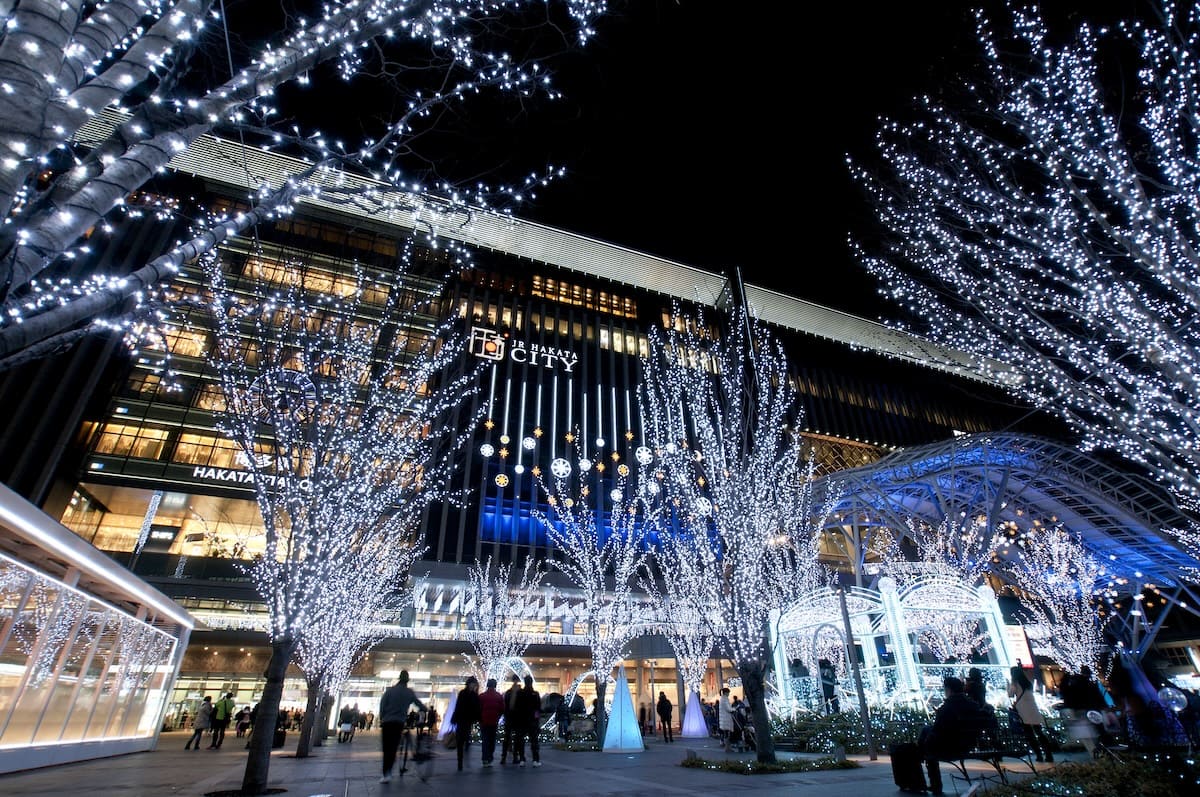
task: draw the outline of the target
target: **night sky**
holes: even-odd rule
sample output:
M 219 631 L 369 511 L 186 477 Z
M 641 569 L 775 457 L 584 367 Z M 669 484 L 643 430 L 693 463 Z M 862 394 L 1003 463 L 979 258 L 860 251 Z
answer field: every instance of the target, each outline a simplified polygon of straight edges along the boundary
M 870 239 L 875 234 L 869 203 L 850 179 L 845 156 L 870 156 L 879 117 L 910 118 L 913 96 L 943 87 L 976 61 L 972 5 L 955 2 L 730 3 L 711 0 L 619 0 L 585 51 L 558 63 L 555 81 L 567 97 L 554 105 L 534 104 L 516 113 L 511 106 L 472 108 L 457 131 L 434 141 L 443 174 L 489 180 L 539 169 L 549 163 L 567 166 L 570 174 L 521 208 L 518 215 L 697 267 L 725 273 L 738 266 L 748 281 L 873 318 L 887 317 L 893 310 L 878 298 L 875 284 L 850 257 L 847 234 Z M 313 102 L 310 94 L 295 95 L 325 130 L 347 120 L 366 120 L 379 102 L 369 81 L 358 80 Z M 1082 7 L 1088 15 L 1145 8 L 1146 0 L 1053 0 L 1044 4 L 1049 18 L 1078 20 Z M 984 0 L 990 12 L 1002 7 L 1004 0 Z

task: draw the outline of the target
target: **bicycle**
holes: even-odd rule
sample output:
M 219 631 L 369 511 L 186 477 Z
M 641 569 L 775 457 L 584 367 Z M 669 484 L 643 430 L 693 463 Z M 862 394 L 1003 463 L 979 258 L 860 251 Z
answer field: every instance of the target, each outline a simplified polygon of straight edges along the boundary
M 408 769 L 408 762 L 411 755 L 414 770 L 417 776 L 422 782 L 426 782 L 432 774 L 433 764 L 436 757 L 434 738 L 430 728 L 424 723 L 407 726 L 402 739 L 401 760 L 399 770 L 401 777 Z

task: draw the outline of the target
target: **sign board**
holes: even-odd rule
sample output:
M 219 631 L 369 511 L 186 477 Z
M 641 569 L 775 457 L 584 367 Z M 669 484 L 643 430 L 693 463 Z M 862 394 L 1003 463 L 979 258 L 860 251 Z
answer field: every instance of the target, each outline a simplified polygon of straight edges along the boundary
M 1008 649 L 1014 660 L 1018 660 L 1023 667 L 1030 668 L 1034 663 L 1034 657 L 1024 627 L 1020 625 L 1004 625 L 1004 632 Z

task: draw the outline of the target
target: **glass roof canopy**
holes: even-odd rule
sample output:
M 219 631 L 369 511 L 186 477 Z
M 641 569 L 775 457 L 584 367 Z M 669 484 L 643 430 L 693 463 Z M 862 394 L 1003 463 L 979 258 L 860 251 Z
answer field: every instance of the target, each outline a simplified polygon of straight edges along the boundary
M 818 484 L 821 494 L 842 493 L 828 527 L 883 526 L 902 532 L 907 518 L 917 517 L 936 525 L 950 512 L 983 516 L 990 529 L 1003 524 L 1023 532 L 1040 523 L 1061 526 L 1080 535 L 1086 547 L 1107 563 L 1109 571 L 1129 578 L 1133 584 L 1150 582 L 1162 586 L 1179 586 L 1181 570 L 1200 569 L 1200 562 L 1178 546 L 1165 530 L 1185 527 L 1192 519 L 1173 504 L 1166 493 L 1144 478 L 1121 471 L 1095 457 L 1052 440 L 1018 434 L 979 434 L 899 451 L 863 467 L 824 476 Z

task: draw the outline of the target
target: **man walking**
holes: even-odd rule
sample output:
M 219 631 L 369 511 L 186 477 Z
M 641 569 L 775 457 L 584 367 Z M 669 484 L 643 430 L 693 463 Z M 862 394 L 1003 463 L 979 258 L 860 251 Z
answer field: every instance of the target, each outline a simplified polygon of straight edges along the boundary
M 505 727 L 500 765 L 505 765 L 506 761 L 511 753 L 513 765 L 519 763 L 518 753 L 515 744 L 518 730 L 517 726 L 518 722 L 516 712 L 517 698 L 521 690 L 520 679 L 514 674 L 512 678 L 511 685 L 504 695 L 505 704 L 504 715 Z
M 468 749 L 474 725 L 480 718 L 480 701 L 478 693 L 478 680 L 472 675 L 467 678 L 463 689 L 459 692 L 455 707 L 450 719 L 455 729 L 458 771 L 462 771 L 464 764 L 464 755 Z
M 424 712 L 425 707 L 408 685 L 409 677 L 407 670 L 400 670 L 397 683 L 387 689 L 381 699 L 379 715 L 383 753 L 383 765 L 380 783 L 389 783 L 398 748 L 405 726 L 410 707 L 415 704 Z
M 532 675 L 526 675 L 524 679 L 524 688 L 518 693 L 515 710 L 518 720 L 516 742 L 514 756 L 519 758 L 518 766 L 525 766 L 524 744 L 527 735 L 529 739 L 533 767 L 541 767 L 539 740 L 539 728 L 541 696 L 533 687 Z
M 229 692 L 216 702 L 213 708 L 212 723 L 212 742 L 208 749 L 220 749 L 227 728 L 231 722 L 236 705 L 233 699 L 233 693 Z
M 664 742 L 668 743 L 673 742 L 672 717 L 673 711 L 673 705 L 666 696 L 664 691 L 660 691 L 656 709 L 663 731 Z
M 480 708 L 480 717 L 479 721 L 482 746 L 482 766 L 487 767 L 492 767 L 499 721 L 503 715 L 505 708 L 504 696 L 495 689 L 497 684 L 495 678 L 489 678 L 486 683 L 486 690 L 479 696 Z

